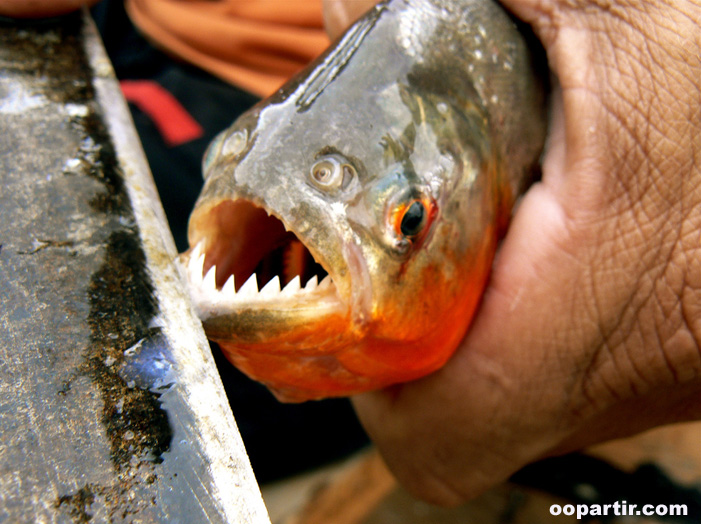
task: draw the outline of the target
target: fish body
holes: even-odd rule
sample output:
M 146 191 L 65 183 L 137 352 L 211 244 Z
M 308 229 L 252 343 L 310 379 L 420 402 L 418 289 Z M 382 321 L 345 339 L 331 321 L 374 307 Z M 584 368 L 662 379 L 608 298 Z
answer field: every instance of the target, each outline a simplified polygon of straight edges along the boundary
M 543 88 L 528 45 L 510 17 L 494 2 L 483 0 L 392 0 L 378 4 L 344 34 L 325 54 L 271 97 L 252 108 L 213 141 L 204 159 L 205 185 L 189 221 L 190 250 L 182 255 L 193 301 L 209 338 L 217 342 L 230 360 L 249 376 L 266 384 L 283 401 L 297 401 L 350 394 L 411 380 L 436 370 L 446 362 L 464 336 L 482 294 L 498 242 L 516 199 L 532 176 L 543 145 L 546 119 Z

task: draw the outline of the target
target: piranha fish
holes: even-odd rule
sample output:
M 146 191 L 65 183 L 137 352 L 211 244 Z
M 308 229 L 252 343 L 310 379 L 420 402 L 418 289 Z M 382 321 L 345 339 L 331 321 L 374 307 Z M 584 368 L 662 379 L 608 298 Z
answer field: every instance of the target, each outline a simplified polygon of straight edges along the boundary
M 180 256 L 195 308 L 210 339 L 217 342 L 229 360 L 251 377 L 265 384 L 284 402 L 348 395 L 421 377 L 443 366 L 464 337 L 485 285 L 497 245 L 515 201 L 533 175 L 543 144 L 546 125 L 544 91 L 532 52 L 515 23 L 497 3 L 486 0 L 393 0 L 379 3 L 345 33 L 328 51 L 271 97 L 250 109 L 211 143 L 203 163 L 205 184 L 189 221 L 189 250 Z

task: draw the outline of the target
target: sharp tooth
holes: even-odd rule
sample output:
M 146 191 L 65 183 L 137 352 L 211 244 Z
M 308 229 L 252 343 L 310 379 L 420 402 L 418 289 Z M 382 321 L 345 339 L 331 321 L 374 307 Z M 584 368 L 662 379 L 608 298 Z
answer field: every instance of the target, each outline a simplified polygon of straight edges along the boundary
M 188 264 L 188 270 L 193 281 L 197 282 L 201 282 L 203 277 L 203 269 L 205 258 L 204 252 L 202 254 L 200 248 L 202 245 L 200 242 L 191 255 Z
M 298 274 L 286 285 L 282 292 L 284 294 L 293 294 L 297 292 L 301 289 L 300 278 Z
M 254 272 L 239 290 L 238 295 L 241 297 L 245 297 L 249 296 L 252 297 L 258 294 L 258 289 L 257 278 Z
M 279 276 L 276 276 L 267 283 L 260 291 L 260 296 L 272 296 L 276 295 L 280 293 L 280 283 Z
M 233 296 L 236 294 L 235 290 L 235 286 L 234 275 L 232 274 L 227 280 L 223 287 L 222 288 L 221 292 L 226 295 L 229 296 Z
M 320 290 L 325 290 L 331 287 L 331 283 L 332 281 L 330 275 L 327 275 L 318 286 Z
M 216 266 L 212 266 L 208 271 L 206 275 L 203 280 L 203 288 L 209 291 L 216 291 Z
M 204 241 L 202 240 L 195 246 L 190 255 L 191 259 L 195 259 L 199 258 L 200 255 L 204 253 Z
M 313 291 L 318 285 L 318 279 L 316 275 L 314 275 L 307 283 L 305 286 L 304 290 L 307 291 Z

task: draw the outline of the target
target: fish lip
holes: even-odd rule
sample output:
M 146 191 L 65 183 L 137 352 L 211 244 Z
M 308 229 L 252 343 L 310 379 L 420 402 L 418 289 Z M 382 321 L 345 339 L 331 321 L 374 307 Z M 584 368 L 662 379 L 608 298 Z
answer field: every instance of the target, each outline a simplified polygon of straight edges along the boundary
M 209 200 L 206 204 L 197 205 L 190 219 L 189 237 L 190 249 L 179 255 L 177 261 L 181 268 L 196 312 L 203 322 L 218 326 L 222 319 L 236 322 L 234 317 L 265 311 L 269 322 L 274 322 L 276 318 L 309 317 L 311 311 L 320 319 L 330 315 L 346 315 L 351 307 L 349 301 L 342 298 L 338 284 L 344 281 L 344 275 L 301 236 L 289 222 L 259 199 L 239 196 L 229 196 Z M 285 286 L 281 285 L 276 289 L 275 284 L 269 285 L 275 277 L 268 282 L 256 282 L 254 288 L 250 282 L 218 285 L 216 273 L 212 276 L 206 260 L 217 241 L 216 226 L 206 225 L 221 204 L 244 203 L 264 211 L 268 216 L 280 222 L 286 231 L 292 233 L 328 275 L 321 283 L 313 277 L 306 282 L 294 279 Z M 239 288 L 232 294 L 232 287 Z

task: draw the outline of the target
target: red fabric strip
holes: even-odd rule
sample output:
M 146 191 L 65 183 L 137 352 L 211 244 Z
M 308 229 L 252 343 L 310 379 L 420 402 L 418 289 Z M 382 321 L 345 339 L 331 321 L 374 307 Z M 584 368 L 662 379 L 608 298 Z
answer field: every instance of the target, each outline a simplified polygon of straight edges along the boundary
M 120 84 L 124 95 L 127 100 L 134 104 L 150 118 L 161 134 L 166 144 L 172 147 L 180 145 L 201 137 L 203 133 L 203 129 L 196 120 L 192 117 L 172 94 L 155 82 L 146 80 L 121 80 Z

